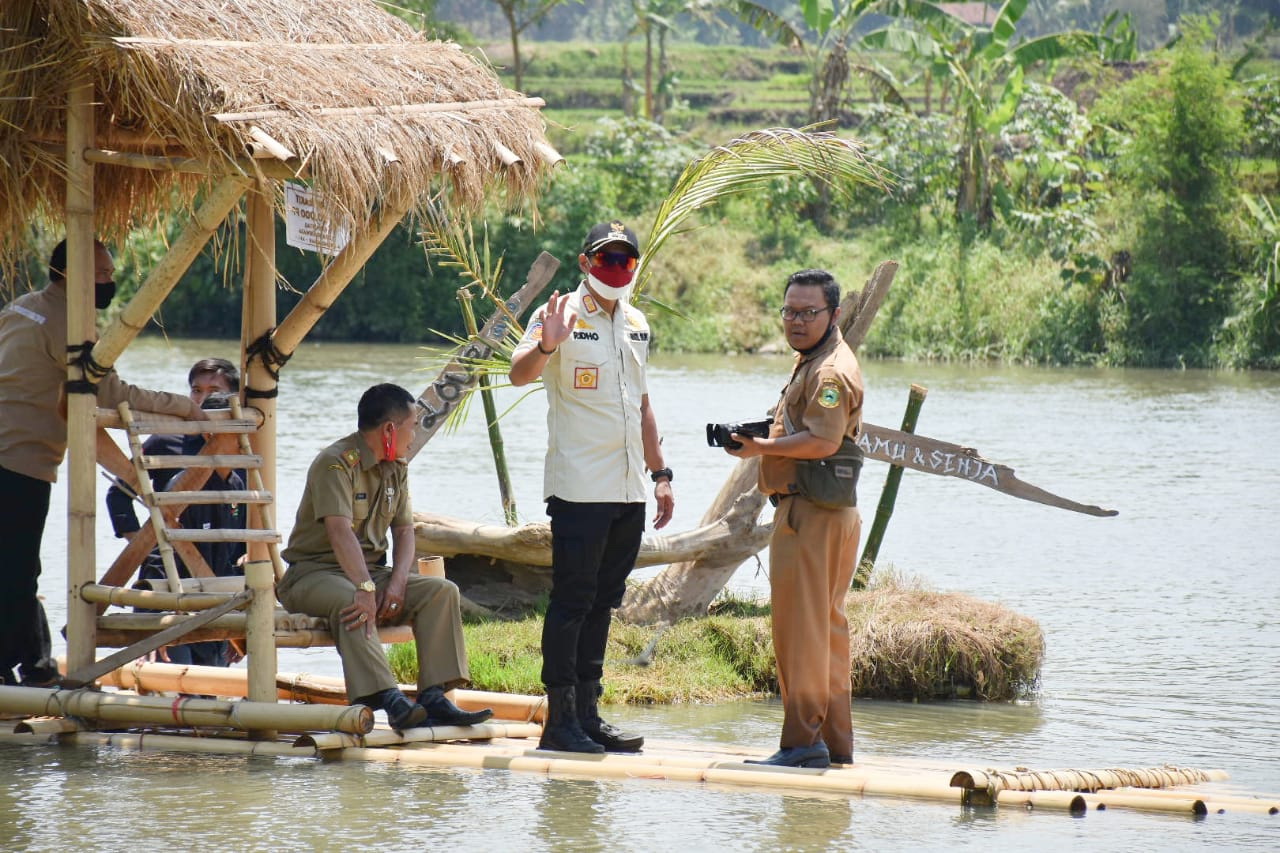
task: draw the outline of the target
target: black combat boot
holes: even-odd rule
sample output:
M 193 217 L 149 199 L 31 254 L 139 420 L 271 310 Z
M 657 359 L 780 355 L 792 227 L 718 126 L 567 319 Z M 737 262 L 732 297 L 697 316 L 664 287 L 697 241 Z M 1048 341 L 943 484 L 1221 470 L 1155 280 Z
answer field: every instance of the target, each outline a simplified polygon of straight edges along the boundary
M 576 694 L 576 707 L 578 719 L 583 730 L 587 736 L 610 752 L 640 752 L 644 742 L 643 736 L 625 732 L 602 720 L 598 711 L 598 701 L 603 692 L 603 688 L 599 681 L 578 683 Z
M 587 735 L 580 725 L 577 714 L 574 686 L 548 688 L 548 715 L 539 744 L 539 749 L 595 754 L 602 754 L 606 749 Z

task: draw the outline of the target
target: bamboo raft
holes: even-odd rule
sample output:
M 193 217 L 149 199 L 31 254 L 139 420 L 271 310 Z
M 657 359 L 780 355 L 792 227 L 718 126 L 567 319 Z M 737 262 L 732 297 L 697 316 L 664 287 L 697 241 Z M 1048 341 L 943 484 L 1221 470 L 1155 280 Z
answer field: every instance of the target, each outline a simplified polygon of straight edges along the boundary
M 795 794 L 869 796 L 933 801 L 967 807 L 1021 807 L 1077 814 L 1112 808 L 1196 816 L 1233 813 L 1280 814 L 1280 796 L 1258 796 L 1226 787 L 1225 771 L 1178 767 L 1030 770 L 1025 768 L 959 767 L 935 761 L 859 755 L 856 764 L 820 770 L 764 767 L 743 762 L 765 756 L 764 750 L 651 739 L 640 754 L 589 755 L 538 750 L 536 744 L 545 715 L 545 697 L 456 690 L 452 699 L 464 709 L 494 707 L 495 719 L 474 727 L 423 727 L 398 733 L 375 723 L 370 710 L 348 705 L 341 679 L 309 675 L 279 674 L 277 704 L 201 696 L 243 697 L 248 683 L 244 670 L 138 662 L 102 677 L 99 691 L 0 687 L 0 706 L 21 715 L 0 729 L 0 744 L 62 744 L 137 750 L 386 762 L 411 766 L 534 773 L 550 777 L 697 783 L 728 790 L 771 789 Z M 273 738 L 257 739 L 254 732 L 267 729 L 278 733 Z

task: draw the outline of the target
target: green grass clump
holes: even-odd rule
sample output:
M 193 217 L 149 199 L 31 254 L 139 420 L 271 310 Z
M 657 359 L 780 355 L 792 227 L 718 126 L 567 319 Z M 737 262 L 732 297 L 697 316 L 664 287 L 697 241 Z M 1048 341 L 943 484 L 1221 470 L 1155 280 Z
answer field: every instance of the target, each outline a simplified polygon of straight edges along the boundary
M 1037 688 L 1045 641 L 1037 622 L 1000 606 L 959 594 L 932 591 L 920 584 L 881 570 L 871 588 L 848 595 L 846 606 L 850 624 L 852 694 L 857 697 L 898 699 L 912 701 L 963 698 L 1010 700 L 1030 695 Z M 716 602 L 709 617 L 683 620 L 666 628 L 614 622 L 606 655 L 604 702 L 637 704 L 727 701 L 773 694 L 779 689 L 767 606 L 759 602 L 729 598 Z M 541 615 L 513 621 L 497 621 L 463 625 L 475 689 L 541 696 Z M 411 684 L 416 680 L 417 664 L 414 644 L 400 644 L 387 653 L 398 681 Z
M 638 704 L 724 701 L 776 692 L 776 676 L 767 619 L 759 616 L 747 619 L 720 617 L 685 620 L 666 629 L 614 622 L 606 655 L 604 701 Z M 464 625 L 472 682 L 475 689 L 542 695 L 540 642 L 542 627 L 541 615 L 523 619 Z M 415 683 L 418 663 L 414 644 L 408 643 L 390 647 L 387 654 L 398 682 Z

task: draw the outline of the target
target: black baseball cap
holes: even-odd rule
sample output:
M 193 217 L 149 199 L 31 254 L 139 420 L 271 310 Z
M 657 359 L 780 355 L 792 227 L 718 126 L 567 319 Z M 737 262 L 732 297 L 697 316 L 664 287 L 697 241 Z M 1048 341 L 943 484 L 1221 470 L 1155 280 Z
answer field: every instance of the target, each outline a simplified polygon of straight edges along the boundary
M 640 250 L 638 240 L 634 231 L 619 221 L 614 221 L 597 224 L 590 229 L 583 243 L 582 253 L 588 255 L 599 250 L 607 244 L 620 243 L 627 245 L 633 257 L 640 257 Z

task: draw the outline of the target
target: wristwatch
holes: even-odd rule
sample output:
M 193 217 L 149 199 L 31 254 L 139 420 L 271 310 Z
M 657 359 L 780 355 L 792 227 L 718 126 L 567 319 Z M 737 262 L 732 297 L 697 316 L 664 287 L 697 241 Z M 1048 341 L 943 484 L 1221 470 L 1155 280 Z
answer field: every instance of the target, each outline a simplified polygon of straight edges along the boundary
M 357 584 L 357 589 L 371 593 L 376 592 L 376 584 L 371 579 Z
M 674 479 L 672 470 L 668 467 L 665 467 L 651 472 L 650 476 L 653 482 L 657 482 L 664 477 L 670 482 Z

